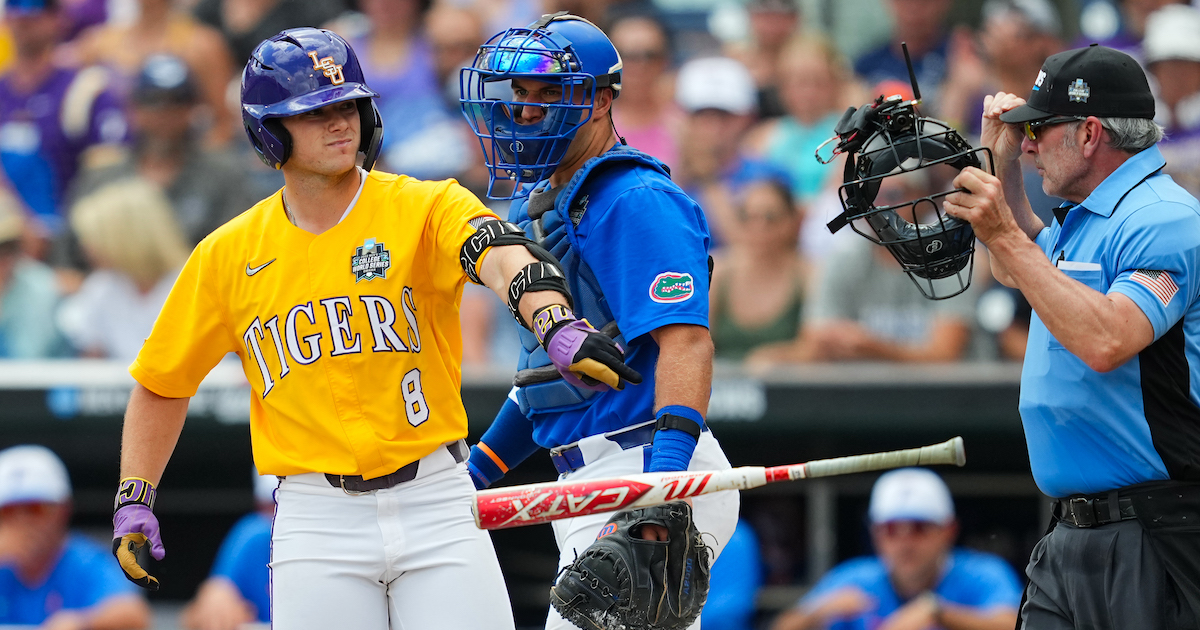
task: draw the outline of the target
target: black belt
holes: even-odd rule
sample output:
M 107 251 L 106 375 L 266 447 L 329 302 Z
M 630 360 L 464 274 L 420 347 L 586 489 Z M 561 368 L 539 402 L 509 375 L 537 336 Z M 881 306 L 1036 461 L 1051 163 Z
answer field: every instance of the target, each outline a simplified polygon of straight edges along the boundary
M 1100 526 L 1114 522 L 1133 519 L 1137 517 L 1132 500 L 1128 497 L 1121 497 L 1116 491 L 1102 495 L 1077 496 L 1055 499 L 1054 516 L 1076 527 L 1085 528 Z
M 362 476 L 338 475 L 326 473 L 325 477 L 333 487 L 342 489 L 348 493 L 364 493 L 388 488 L 415 479 L 417 475 L 419 460 L 412 462 L 389 474 L 379 477 L 364 480 Z M 457 464 L 467 460 L 468 451 L 464 441 L 460 440 L 445 445 Z

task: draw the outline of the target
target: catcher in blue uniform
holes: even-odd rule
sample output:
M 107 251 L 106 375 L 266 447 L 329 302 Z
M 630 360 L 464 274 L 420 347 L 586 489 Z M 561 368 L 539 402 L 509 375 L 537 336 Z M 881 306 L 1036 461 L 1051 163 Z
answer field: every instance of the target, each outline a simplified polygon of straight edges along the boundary
M 490 38 L 461 77 L 463 111 L 481 143 L 491 176 L 489 197 L 515 199 L 498 239 L 521 230 L 560 260 L 575 302 L 572 310 L 550 307 L 536 313 L 530 330 L 521 330 L 523 345 L 515 389 L 471 455 L 468 464 L 478 488 L 486 487 L 536 451 L 547 447 L 562 479 L 578 480 L 652 471 L 724 469 L 730 464 L 704 421 L 711 387 L 713 349 L 708 327 L 709 231 L 700 207 L 670 180 L 667 165 L 626 145 L 612 125 L 611 108 L 621 89 L 619 54 L 602 30 L 584 19 L 563 12 L 545 16 L 528 27 L 510 29 Z M 725 492 L 615 516 L 599 514 L 554 522 L 562 569 L 553 592 L 548 630 L 621 624 L 630 628 L 694 628 L 707 590 L 708 567 L 735 530 L 739 504 L 737 492 Z M 568 371 L 578 350 L 577 332 L 596 330 L 614 337 L 625 351 L 626 363 L 645 380 L 601 382 Z M 636 588 L 650 574 L 656 587 Z

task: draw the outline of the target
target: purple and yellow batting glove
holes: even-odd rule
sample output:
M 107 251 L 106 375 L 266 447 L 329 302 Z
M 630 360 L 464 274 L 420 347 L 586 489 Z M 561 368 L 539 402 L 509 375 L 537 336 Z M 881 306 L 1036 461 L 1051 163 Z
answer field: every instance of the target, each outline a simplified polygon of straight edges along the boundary
M 115 501 L 113 521 L 114 527 L 113 552 L 128 579 L 142 587 L 156 592 L 159 588 L 159 581 L 147 572 L 147 554 L 160 561 L 166 554 L 161 541 L 158 521 L 153 512 L 156 491 L 153 485 L 145 479 L 130 477 L 121 480 Z
M 576 318 L 568 308 L 562 305 L 550 305 L 535 312 L 533 318 L 533 332 L 557 369 L 566 381 L 578 387 L 601 392 L 610 387 L 618 390 L 623 389 L 625 381 L 635 384 L 643 382 L 640 374 L 624 363 L 624 350 L 611 338 L 592 328 L 587 321 Z

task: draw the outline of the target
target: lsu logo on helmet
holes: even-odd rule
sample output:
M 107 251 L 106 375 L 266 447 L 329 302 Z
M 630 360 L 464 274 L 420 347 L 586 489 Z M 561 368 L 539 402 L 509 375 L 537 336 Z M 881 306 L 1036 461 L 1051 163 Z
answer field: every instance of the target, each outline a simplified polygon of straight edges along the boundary
M 312 60 L 314 69 L 323 71 L 324 76 L 328 77 L 333 85 L 339 85 L 345 82 L 341 64 L 336 64 L 332 56 L 328 56 L 319 59 L 316 52 L 309 52 L 308 55 Z

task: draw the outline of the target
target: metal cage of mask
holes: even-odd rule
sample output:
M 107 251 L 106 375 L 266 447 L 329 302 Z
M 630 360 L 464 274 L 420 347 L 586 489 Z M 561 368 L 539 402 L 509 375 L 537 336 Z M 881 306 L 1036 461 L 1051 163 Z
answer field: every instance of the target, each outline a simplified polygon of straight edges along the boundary
M 590 73 L 584 72 L 570 42 L 558 34 L 538 28 L 512 28 L 493 37 L 481 47 L 472 66 L 460 70 L 461 105 L 463 113 L 481 145 L 490 174 L 487 196 L 496 199 L 512 199 L 524 195 L 523 187 L 546 178 L 557 168 L 575 134 L 591 117 L 597 87 L 607 87 L 606 83 Z M 553 103 L 531 103 L 514 100 L 510 80 L 523 78 L 552 84 L 561 87 L 560 99 Z M 543 114 L 541 118 L 527 124 L 519 120 L 524 107 L 541 107 Z M 503 195 L 496 188 L 497 182 L 509 179 L 514 189 Z
M 849 224 L 855 232 L 886 248 L 925 297 L 934 300 L 946 299 L 960 294 L 969 288 L 973 271 L 974 233 L 970 223 L 944 213 L 941 201 L 956 189 L 937 192 L 892 204 L 875 205 L 884 179 L 944 164 L 960 170 L 968 166 L 985 168 L 979 154 L 988 154 L 986 165 L 991 169 L 990 151 L 986 148 L 974 148 L 946 123 L 935 119 L 917 116 L 913 101 L 904 102 L 894 96 L 886 100 L 881 99 L 859 111 L 856 129 L 850 130 L 846 124 L 855 112 L 851 107 L 837 129 L 842 141 L 835 153 L 847 153 L 843 184 L 839 188 L 839 197 L 845 212 L 828 224 L 832 233 Z M 914 223 L 901 216 L 900 211 L 912 208 Z M 929 222 L 922 222 L 922 215 L 930 217 Z

